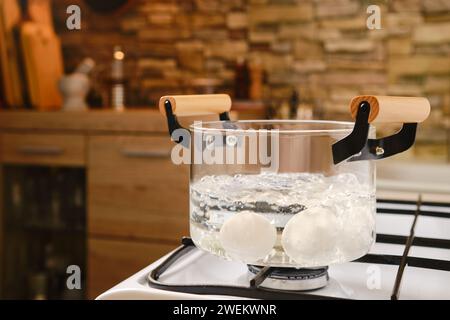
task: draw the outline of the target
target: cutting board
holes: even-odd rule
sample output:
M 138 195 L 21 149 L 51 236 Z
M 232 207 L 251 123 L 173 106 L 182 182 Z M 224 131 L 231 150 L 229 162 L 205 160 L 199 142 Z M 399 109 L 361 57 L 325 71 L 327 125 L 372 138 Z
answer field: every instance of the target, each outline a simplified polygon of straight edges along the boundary
M 24 103 L 23 95 L 25 87 L 20 75 L 19 62 L 19 56 L 14 35 L 14 28 L 16 28 L 21 19 L 21 15 L 20 8 L 16 0 L 0 0 L 0 60 L 3 89 L 7 105 L 14 107 L 22 107 Z
M 60 40 L 50 27 L 41 24 L 29 21 L 22 24 L 21 35 L 25 66 L 31 101 L 32 106 L 38 110 L 55 110 L 61 107 L 62 101 L 58 86 L 58 82 L 63 74 L 63 66 Z
M 36 71 L 34 67 L 34 62 L 32 54 L 31 56 L 30 46 L 28 42 L 28 38 L 23 35 L 26 34 L 31 34 L 36 32 L 37 25 L 33 23 L 29 22 L 24 22 L 21 26 L 20 34 L 22 50 L 22 58 L 25 68 L 26 76 L 27 80 L 27 84 L 30 100 L 30 104 L 33 106 L 39 105 L 39 100 L 37 90 L 37 80 Z
M 5 96 L 4 89 L 2 73 L 2 67 L 0 62 L 0 109 L 6 108 Z
M 17 0 L 0 0 L 0 69 L 6 104 L 12 106 L 22 107 L 29 101 L 36 110 L 52 110 L 60 108 L 62 101 L 58 88 L 58 82 L 63 73 L 63 67 L 60 41 L 54 31 L 50 0 L 28 0 L 28 5 L 24 10 L 23 18 Z
M 63 72 L 63 64 L 60 41 L 55 33 L 52 19 L 51 6 L 50 0 L 28 0 L 28 4 L 26 9 L 27 21 L 23 22 L 21 26 L 21 39 L 23 56 L 27 77 L 28 89 L 32 106 L 38 110 L 50 110 L 59 109 L 62 102 L 58 87 L 58 82 L 62 76 Z
M 52 15 L 51 6 L 51 0 L 28 0 L 28 4 L 27 11 L 29 19 L 34 22 L 38 24 L 47 26 L 52 30 L 54 30 Z

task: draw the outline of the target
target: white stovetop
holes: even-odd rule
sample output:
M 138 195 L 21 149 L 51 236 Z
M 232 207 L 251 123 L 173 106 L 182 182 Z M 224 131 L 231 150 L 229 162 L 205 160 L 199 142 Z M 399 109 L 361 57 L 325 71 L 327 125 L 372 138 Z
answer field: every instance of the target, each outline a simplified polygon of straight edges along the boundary
M 391 294 L 398 266 L 380 265 L 373 265 L 365 263 L 346 263 L 338 265 L 334 265 L 329 267 L 330 282 L 327 287 L 313 292 L 313 294 L 356 299 L 389 299 Z M 248 286 L 247 270 L 245 265 L 237 262 L 226 261 L 197 249 L 194 249 L 163 274 L 159 281 L 171 284 L 222 284 Z M 151 288 L 146 281 L 148 274 L 166 258 L 164 257 L 124 281 L 101 295 L 97 299 L 234 299 L 238 297 L 185 294 L 160 290 Z M 400 299 L 450 299 L 450 272 L 407 267 L 402 282 L 400 293 Z M 416 227 L 416 236 L 443 239 L 450 239 L 450 219 L 419 216 Z M 377 214 L 377 232 L 387 234 L 408 235 L 413 216 L 388 214 Z M 412 247 L 409 256 L 446 260 L 450 260 L 450 250 L 420 247 Z M 402 255 L 404 247 L 403 245 L 382 244 L 376 243 L 370 253 Z M 375 272 L 380 275 L 380 287 L 369 289 L 367 283 Z M 449 208 L 443 208 L 444 212 L 450 213 Z M 390 208 L 396 207 L 390 204 Z

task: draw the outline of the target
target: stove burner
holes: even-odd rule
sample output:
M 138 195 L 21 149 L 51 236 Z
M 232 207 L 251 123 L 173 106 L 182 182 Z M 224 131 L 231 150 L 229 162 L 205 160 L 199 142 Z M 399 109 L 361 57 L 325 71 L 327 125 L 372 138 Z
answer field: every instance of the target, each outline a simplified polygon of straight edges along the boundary
M 328 267 L 309 269 L 283 268 L 281 267 L 265 267 L 250 265 L 248 266 L 250 281 L 251 286 L 257 286 L 272 289 L 292 291 L 309 291 L 319 289 L 325 287 L 328 283 L 329 278 L 328 273 Z M 267 272 L 268 276 L 258 281 L 258 275 Z

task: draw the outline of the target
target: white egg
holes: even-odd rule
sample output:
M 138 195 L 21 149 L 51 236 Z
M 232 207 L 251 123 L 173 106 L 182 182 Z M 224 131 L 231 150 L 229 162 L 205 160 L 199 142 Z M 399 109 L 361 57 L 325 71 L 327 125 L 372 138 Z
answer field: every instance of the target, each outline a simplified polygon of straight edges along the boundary
M 219 238 L 222 246 L 226 252 L 231 258 L 243 261 L 249 263 L 254 262 L 267 256 L 271 251 L 275 244 L 277 235 L 275 226 L 266 218 L 259 214 L 244 211 L 234 215 L 225 222 L 221 228 Z
M 366 254 L 369 250 L 374 240 L 373 233 L 375 230 L 375 220 L 373 211 L 371 207 L 361 206 L 354 206 L 348 211 L 343 222 L 342 231 L 338 241 L 338 245 L 342 255 L 348 257 L 348 260 L 354 260 Z
M 333 211 L 325 208 L 315 207 L 304 210 L 289 220 L 284 229 L 281 242 L 285 252 L 292 259 L 303 266 L 308 267 L 328 265 L 330 257 L 336 256 L 336 244 L 339 234 L 339 230 L 338 221 Z

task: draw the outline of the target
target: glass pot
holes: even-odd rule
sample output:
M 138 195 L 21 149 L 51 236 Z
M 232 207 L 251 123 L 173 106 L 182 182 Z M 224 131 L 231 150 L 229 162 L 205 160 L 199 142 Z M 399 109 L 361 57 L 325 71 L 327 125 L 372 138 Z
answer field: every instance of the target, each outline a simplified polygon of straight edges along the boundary
M 228 115 L 232 100 L 226 95 L 197 95 L 193 96 L 168 96 L 161 98 L 160 109 L 167 117 L 172 139 L 178 143 L 171 154 L 174 163 L 190 163 L 190 235 L 196 246 L 217 256 L 259 266 L 307 268 L 317 267 L 354 260 L 366 254 L 375 240 L 375 216 L 376 212 L 375 181 L 375 161 L 405 150 L 414 142 L 417 123 L 423 121 L 429 113 L 429 105 L 427 99 L 362 96 L 352 99 L 351 108 L 356 122 L 279 120 L 229 121 Z M 400 132 L 395 135 L 381 139 L 375 139 L 375 127 L 368 124 L 378 118 L 390 120 L 385 122 L 406 122 Z M 221 121 L 205 122 L 196 122 L 187 130 L 180 126 L 175 115 L 207 113 L 219 113 Z M 413 101 L 417 111 L 414 115 L 405 115 L 400 112 L 404 105 L 409 105 Z M 398 105 L 395 109 L 388 109 L 385 105 Z

